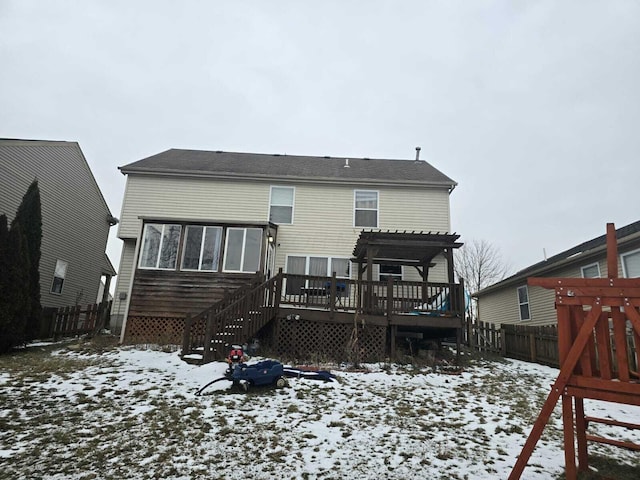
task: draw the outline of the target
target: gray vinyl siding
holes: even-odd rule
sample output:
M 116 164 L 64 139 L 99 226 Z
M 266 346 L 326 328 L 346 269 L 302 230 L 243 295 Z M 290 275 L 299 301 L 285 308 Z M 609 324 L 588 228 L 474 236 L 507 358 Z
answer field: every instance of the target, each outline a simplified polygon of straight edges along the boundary
M 6 213 L 10 223 L 13 218 L 24 194 L 33 180 L 37 178 L 40 190 L 42 207 L 42 240 L 40 270 L 41 302 L 44 307 L 55 307 L 73 305 L 78 301 L 83 304 L 95 303 L 102 274 L 106 267 L 105 251 L 109 229 L 107 218 L 111 215 L 79 146 L 74 142 L 49 142 L 0 140 L 0 213 Z M 67 261 L 68 267 L 61 295 L 50 293 L 55 266 L 58 259 Z
M 135 258 L 136 240 L 126 239 L 123 243 L 120 261 L 120 266 L 117 279 L 111 313 L 110 330 L 115 334 L 120 334 L 123 322 L 124 315 L 127 310 L 131 284 L 134 270 Z M 126 298 L 121 300 L 121 294 L 125 294 Z
M 285 268 L 287 255 L 313 255 L 351 258 L 356 241 L 363 228 L 354 226 L 354 189 L 375 190 L 379 192 L 379 229 L 386 230 L 448 232 L 450 228 L 449 193 L 446 188 L 408 187 L 375 187 L 368 185 L 344 185 L 280 182 L 223 180 L 196 178 L 175 178 L 129 174 L 127 180 L 119 233 L 120 239 L 137 238 L 141 230 L 141 217 L 182 220 L 234 222 L 268 222 L 270 185 L 295 186 L 294 220 L 292 225 L 279 225 L 277 236 L 276 267 Z M 442 260 L 430 273 L 430 281 L 446 281 L 446 269 Z M 406 269 L 409 280 L 414 275 Z

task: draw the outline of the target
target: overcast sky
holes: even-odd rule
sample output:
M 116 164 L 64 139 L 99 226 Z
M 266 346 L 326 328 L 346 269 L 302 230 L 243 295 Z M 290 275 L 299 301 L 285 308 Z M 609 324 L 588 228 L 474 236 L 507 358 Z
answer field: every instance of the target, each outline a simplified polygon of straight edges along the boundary
M 515 271 L 552 255 L 603 233 L 607 222 L 622 226 L 640 219 L 640 0 L 488 1 L 364 1 L 66 1 L 0 0 L 0 137 L 78 141 L 113 214 L 119 217 L 126 178 L 116 168 L 170 148 L 382 158 L 413 159 L 416 145 L 423 147 L 421 156 L 460 184 L 451 195 L 452 227 L 464 240 L 485 239 L 496 246 Z M 109 257 L 117 268 L 121 244 L 113 227 L 108 247 Z

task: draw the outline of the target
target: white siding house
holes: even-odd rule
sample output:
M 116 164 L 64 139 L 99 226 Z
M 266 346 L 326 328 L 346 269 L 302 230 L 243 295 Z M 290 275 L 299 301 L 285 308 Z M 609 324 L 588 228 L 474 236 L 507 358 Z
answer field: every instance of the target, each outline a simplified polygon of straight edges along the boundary
M 180 150 L 170 150 L 119 168 L 127 179 L 118 235 L 124 242 L 113 312 L 114 316 L 120 312 L 121 318 L 112 318 L 112 326 L 122 327 L 128 315 L 163 315 L 151 306 L 141 307 L 149 296 L 158 294 L 157 283 L 164 281 L 171 282 L 180 276 L 184 282 L 228 284 L 230 288 L 251 273 L 273 274 L 281 268 L 292 273 L 330 275 L 334 269 L 338 277 L 346 275 L 353 278 L 357 275 L 349 265 L 358 236 L 364 230 L 385 231 L 450 232 L 449 195 L 457 184 L 425 161 L 405 160 L 355 159 Z M 163 269 L 157 248 L 151 261 L 146 258 L 145 232 L 155 229 L 154 238 L 161 238 L 159 227 L 164 225 L 163 234 L 167 238 L 166 225 L 175 225 L 175 258 Z M 446 281 L 447 273 L 444 258 L 429 273 L 429 281 Z M 420 278 L 414 269 L 405 267 L 397 271 L 406 281 Z M 202 309 L 208 299 L 204 298 L 180 308 Z M 189 254 L 194 249 L 188 235 L 197 236 L 201 253 Z M 171 302 L 177 308 L 165 314 L 179 315 L 178 300 Z M 216 294 L 210 293 L 208 303 L 212 303 Z M 255 244 L 256 252 L 248 247 Z M 211 247 L 209 257 L 204 253 Z

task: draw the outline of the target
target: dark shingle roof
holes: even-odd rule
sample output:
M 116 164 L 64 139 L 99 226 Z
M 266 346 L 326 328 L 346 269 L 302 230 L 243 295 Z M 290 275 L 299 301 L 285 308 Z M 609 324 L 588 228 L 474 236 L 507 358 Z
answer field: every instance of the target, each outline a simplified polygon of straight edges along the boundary
M 492 291 L 499 288 L 503 285 L 507 285 L 516 281 L 528 278 L 533 274 L 540 275 L 547 271 L 552 270 L 565 261 L 575 258 L 581 257 L 597 248 L 606 247 L 606 234 L 589 240 L 540 262 L 525 268 L 517 273 L 476 293 L 481 295 Z M 640 220 L 620 228 L 616 229 L 616 238 L 619 242 L 620 240 L 640 232 Z
M 457 183 L 425 161 L 329 157 L 322 157 L 270 154 L 239 153 L 229 152 L 172 149 L 118 168 L 125 174 L 147 174 L 251 178 L 340 182 L 417 184 L 453 188 Z

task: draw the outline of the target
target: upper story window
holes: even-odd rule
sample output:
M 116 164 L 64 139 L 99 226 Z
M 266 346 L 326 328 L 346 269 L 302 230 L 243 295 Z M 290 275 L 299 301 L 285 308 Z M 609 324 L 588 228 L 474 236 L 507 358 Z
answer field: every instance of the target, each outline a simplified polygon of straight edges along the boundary
M 635 278 L 640 277 L 640 250 L 637 250 L 620 255 L 621 257 L 623 272 L 624 277 L 629 278 Z
M 146 224 L 144 229 L 142 247 L 142 251 L 140 257 L 139 267 L 151 269 L 175 269 L 181 232 L 181 225 L 175 224 Z
M 369 190 L 354 190 L 354 227 L 378 227 L 378 192 Z
M 295 189 L 294 187 L 289 187 L 271 186 L 270 197 L 270 202 L 269 221 L 278 224 L 293 224 L 293 212 Z
M 262 228 L 241 228 L 231 227 L 227 229 L 227 235 L 225 248 L 224 271 L 231 272 L 241 272 L 252 273 L 260 270 L 261 247 L 262 244 L 263 232 Z
M 595 263 L 581 267 L 581 272 L 582 278 L 600 278 L 601 274 L 600 273 L 599 263 Z
M 218 271 L 221 253 L 222 227 L 208 226 L 188 225 L 186 228 L 182 262 L 182 270 Z
M 395 265 L 379 264 L 379 281 L 386 281 L 390 278 L 393 278 L 393 280 L 402 280 L 402 265 Z
M 55 268 L 53 280 L 50 292 L 56 294 L 61 294 L 62 292 L 64 281 L 66 277 L 66 273 L 68 265 L 66 261 L 61 260 L 57 260 Z
M 529 300 L 528 295 L 528 288 L 525 284 L 524 286 L 518 287 L 517 291 L 519 306 L 520 320 L 530 320 Z

